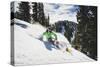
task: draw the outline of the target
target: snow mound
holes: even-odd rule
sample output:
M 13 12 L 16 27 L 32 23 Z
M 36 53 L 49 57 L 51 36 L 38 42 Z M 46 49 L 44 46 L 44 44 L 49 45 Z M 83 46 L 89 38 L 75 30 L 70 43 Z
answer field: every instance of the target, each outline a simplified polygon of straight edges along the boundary
M 19 26 L 25 29 L 22 29 L 29 35 L 33 37 L 38 38 L 41 36 L 42 32 L 44 32 L 46 29 L 44 27 L 37 23 L 38 24 L 33 24 L 33 25 L 27 22 L 16 19 L 13 20 L 15 20 L 15 24 L 18 26 Z M 23 26 L 21 26 L 22 23 Z M 20 25 L 18 25 L 18 24 L 19 24 Z M 26 27 L 25 28 L 25 26 L 26 26 Z M 27 29 L 26 30 L 26 28 L 27 28 Z M 33 34 L 34 34 L 34 35 L 33 36 Z
M 14 46 L 15 50 L 14 48 L 15 53 L 14 58 L 15 56 L 15 65 L 27 65 L 40 64 L 59 63 L 74 62 L 90 61 L 95 61 L 91 59 L 82 53 L 78 51 L 71 47 L 70 43 L 68 41 L 62 34 L 58 33 L 56 33 L 58 37 L 58 40 L 63 42 L 66 43 L 67 47 L 69 45 L 71 49 L 71 53 L 67 52 L 63 52 L 60 50 L 54 48 L 50 43 L 46 43 L 38 39 L 42 36 L 43 32 L 47 29 L 45 28 L 39 24 L 31 24 L 27 22 L 21 20 L 15 19 L 14 18 L 15 23 L 14 21 L 14 30 L 15 28 L 14 33 L 15 33 L 14 36 Z

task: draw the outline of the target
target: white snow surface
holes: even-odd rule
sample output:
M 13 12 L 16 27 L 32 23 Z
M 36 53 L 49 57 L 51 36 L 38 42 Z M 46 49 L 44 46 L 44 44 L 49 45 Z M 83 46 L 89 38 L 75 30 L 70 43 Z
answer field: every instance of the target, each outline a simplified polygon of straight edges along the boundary
M 94 60 L 88 57 L 84 54 L 78 51 L 71 47 L 71 45 L 68 41 L 62 34 L 58 33 L 56 33 L 59 41 L 61 41 L 65 43 L 66 43 L 67 46 L 71 49 L 71 53 L 67 52 L 64 52 L 61 50 L 53 48 L 50 43 L 45 43 L 41 40 L 38 39 L 42 36 L 43 32 L 45 32 L 46 28 L 45 28 L 39 24 L 31 24 L 27 22 L 17 19 L 14 19 L 15 22 L 14 27 L 14 46 L 15 56 L 14 54 L 15 60 L 15 65 L 27 65 L 42 64 L 60 63 L 79 62 L 90 61 L 94 61 Z M 50 49 L 47 49 L 48 48 Z

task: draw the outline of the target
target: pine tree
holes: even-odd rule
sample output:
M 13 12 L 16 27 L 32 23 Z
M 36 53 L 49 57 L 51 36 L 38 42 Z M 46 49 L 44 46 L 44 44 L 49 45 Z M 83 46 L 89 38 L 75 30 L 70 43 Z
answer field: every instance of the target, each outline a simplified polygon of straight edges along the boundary
M 32 5 L 33 11 L 33 12 L 32 16 L 34 21 L 37 22 L 46 27 L 49 26 L 49 15 L 47 19 L 45 16 L 44 11 L 44 7 L 43 3 L 40 3 L 32 2 L 33 6 Z
M 57 21 L 59 22 L 55 23 L 56 32 L 62 33 L 63 33 L 63 35 L 67 38 L 70 43 L 72 43 L 71 37 L 75 36 L 74 35 L 73 33 L 77 31 L 76 30 L 77 24 L 76 23 L 71 21 L 66 20 L 62 21 L 64 20 L 60 21 Z M 64 26 L 64 30 L 63 28 Z M 63 31 L 64 32 L 62 32 L 62 31 Z
M 32 6 L 33 4 L 32 8 L 33 12 L 32 16 L 34 21 L 37 22 L 38 21 L 37 14 L 37 3 L 36 2 L 32 2 Z
M 38 3 L 37 10 L 37 14 L 38 12 L 37 17 L 40 24 L 45 26 L 45 24 L 44 19 L 45 21 L 44 9 L 43 3 Z
M 75 41 L 75 45 L 79 47 L 79 49 L 81 45 L 81 48 L 82 46 L 81 51 L 90 57 L 96 60 L 97 58 L 97 7 L 91 6 L 80 6 L 80 10 L 77 14 L 77 19 L 79 23 L 78 26 L 77 30 L 78 28 Z
M 49 14 L 47 18 L 45 16 L 45 21 L 44 19 L 45 25 L 44 23 L 45 27 L 48 27 L 49 25 L 49 17 L 50 19 Z
M 50 18 L 48 14 L 48 16 L 46 26 L 47 28 L 49 26 L 49 22 Z
M 29 2 L 23 2 L 19 3 L 19 14 L 18 12 L 19 16 L 18 14 L 19 17 L 18 18 L 25 21 L 30 22 L 30 9 Z

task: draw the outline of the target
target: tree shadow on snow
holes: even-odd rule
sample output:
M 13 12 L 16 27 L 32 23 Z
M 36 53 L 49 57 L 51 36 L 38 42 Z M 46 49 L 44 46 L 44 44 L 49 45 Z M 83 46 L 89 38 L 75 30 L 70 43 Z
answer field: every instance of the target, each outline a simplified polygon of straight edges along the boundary
M 27 25 L 20 23 L 14 23 L 17 25 L 23 28 L 27 28 Z

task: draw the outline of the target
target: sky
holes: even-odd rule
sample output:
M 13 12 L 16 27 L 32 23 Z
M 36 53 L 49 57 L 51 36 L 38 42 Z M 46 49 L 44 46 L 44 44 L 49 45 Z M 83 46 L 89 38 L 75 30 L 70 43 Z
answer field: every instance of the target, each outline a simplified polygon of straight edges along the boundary
M 67 20 L 72 21 L 76 23 L 78 23 L 77 20 L 76 15 L 78 7 L 79 6 L 74 5 L 60 4 L 48 3 L 44 3 L 44 11 L 46 16 L 48 16 L 49 14 L 50 18 L 50 23 L 53 24 L 58 21 L 61 20 Z

